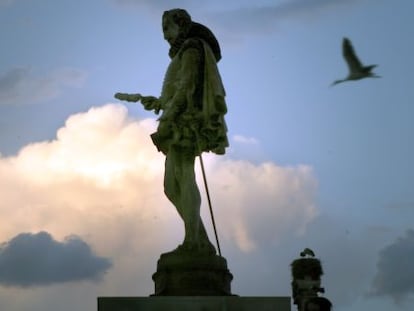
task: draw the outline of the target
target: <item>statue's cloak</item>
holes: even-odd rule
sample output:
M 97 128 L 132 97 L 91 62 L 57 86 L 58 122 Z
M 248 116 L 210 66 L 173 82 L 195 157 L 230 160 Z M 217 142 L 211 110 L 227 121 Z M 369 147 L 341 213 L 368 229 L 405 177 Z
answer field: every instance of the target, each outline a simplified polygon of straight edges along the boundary
M 159 119 L 158 131 L 150 135 L 158 150 L 166 154 L 172 148 L 181 148 L 184 152 L 195 156 L 205 152 L 211 151 L 217 154 L 224 154 L 228 145 L 227 128 L 224 117 L 227 111 L 225 100 L 225 92 L 217 66 L 217 57 L 206 40 L 192 37 L 185 40 L 172 59 L 166 74 L 160 99 L 163 113 Z M 198 54 L 192 58 L 192 63 L 186 64 L 187 72 L 182 72 L 184 53 Z

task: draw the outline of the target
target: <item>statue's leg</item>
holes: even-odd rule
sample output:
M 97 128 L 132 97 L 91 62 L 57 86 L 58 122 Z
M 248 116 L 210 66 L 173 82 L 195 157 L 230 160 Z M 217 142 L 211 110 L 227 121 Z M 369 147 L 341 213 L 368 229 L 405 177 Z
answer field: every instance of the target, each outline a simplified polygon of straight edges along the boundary
M 198 248 L 200 231 L 200 212 L 201 196 L 196 182 L 194 168 L 194 156 L 186 154 L 181 154 L 181 159 L 179 167 L 177 171 L 178 183 L 180 187 L 181 201 L 181 205 L 183 213 L 185 225 L 185 230 L 186 234 L 185 239 L 185 244 L 189 244 L 189 246 Z
M 182 150 L 175 148 L 171 148 L 166 156 L 165 165 L 164 187 L 164 191 L 167 197 L 176 208 L 184 223 L 185 229 L 184 247 L 189 248 L 198 248 L 198 244 L 200 229 L 199 225 L 201 220 L 199 215 L 201 200 L 200 194 L 195 180 L 194 165 L 194 158 L 183 154 Z M 203 227 L 203 232 L 205 231 Z
M 207 234 L 205 227 L 202 221 L 201 217 L 200 216 L 199 225 L 199 246 L 202 250 L 207 252 L 210 253 L 216 253 L 216 250 L 214 246 L 210 241 Z
M 186 235 L 185 242 L 191 246 L 189 247 L 195 248 L 200 251 L 211 253 L 215 253 L 215 249 L 209 240 L 208 236 L 201 218 L 200 213 L 201 198 L 199 189 L 196 180 L 194 168 L 195 160 L 193 156 L 183 155 L 181 170 L 182 175 L 180 177 L 181 182 L 179 182 L 181 189 L 181 193 L 182 205 L 185 217 Z
M 184 220 L 184 215 L 180 203 L 180 187 L 176 176 L 176 172 L 178 161 L 176 152 L 171 150 L 166 156 L 165 162 L 164 185 L 164 192 L 167 197 L 170 201 L 176 208 L 181 218 Z
M 185 236 L 183 245 L 185 248 L 198 249 L 215 253 L 215 249 L 209 240 L 204 226 L 200 216 L 201 196 L 196 181 L 194 169 L 195 158 L 185 154 L 177 150 L 172 148 L 166 158 L 165 166 L 164 189 L 166 196 L 176 208 L 185 225 Z

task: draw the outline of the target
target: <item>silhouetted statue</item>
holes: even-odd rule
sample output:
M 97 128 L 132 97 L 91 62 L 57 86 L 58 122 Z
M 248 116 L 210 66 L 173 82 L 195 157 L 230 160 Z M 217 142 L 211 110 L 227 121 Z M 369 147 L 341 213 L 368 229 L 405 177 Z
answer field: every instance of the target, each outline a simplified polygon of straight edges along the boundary
M 171 61 L 166 72 L 160 97 L 121 93 L 114 94 L 117 99 L 136 102 L 140 100 L 146 110 L 153 110 L 157 114 L 162 110 L 157 131 L 150 136 L 158 150 L 164 153 L 166 157 L 165 164 L 164 191 L 169 200 L 173 203 L 184 222 L 185 228 L 185 239 L 179 249 L 216 253 L 214 247 L 210 242 L 200 216 L 201 197 L 196 181 L 194 169 L 195 158 L 203 152 L 211 151 L 217 154 L 224 154 L 228 145 L 226 124 L 224 119 L 227 109 L 224 98 L 225 93 L 216 63 L 220 60 L 221 54 L 219 44 L 214 35 L 207 27 L 192 21 L 190 15 L 183 9 L 174 9 L 164 12 L 162 19 L 162 27 L 165 39 L 170 45 L 169 54 Z

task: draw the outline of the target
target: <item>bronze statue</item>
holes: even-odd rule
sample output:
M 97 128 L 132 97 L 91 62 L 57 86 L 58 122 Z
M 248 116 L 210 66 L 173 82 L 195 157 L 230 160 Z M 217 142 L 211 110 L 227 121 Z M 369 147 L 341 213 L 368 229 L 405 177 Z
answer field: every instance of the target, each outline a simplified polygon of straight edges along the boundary
M 121 93 L 115 94 L 115 98 L 134 102 L 141 101 L 146 110 L 153 110 L 157 114 L 162 111 L 159 121 L 157 131 L 151 135 L 152 140 L 157 149 L 165 154 L 166 158 L 165 162 L 164 191 L 168 199 L 173 203 L 184 222 L 185 228 L 185 239 L 178 249 L 215 253 L 214 247 L 209 240 L 200 215 L 201 196 L 196 181 L 194 169 L 195 158 L 203 152 L 211 151 L 217 154 L 224 154 L 228 145 L 226 124 L 224 119 L 227 109 L 224 98 L 225 92 L 216 63 L 221 59 L 221 54 L 219 44 L 213 33 L 205 26 L 192 21 L 190 16 L 184 9 L 173 9 L 163 13 L 162 26 L 165 40 L 170 44 L 169 54 L 171 61 L 166 72 L 160 97 Z

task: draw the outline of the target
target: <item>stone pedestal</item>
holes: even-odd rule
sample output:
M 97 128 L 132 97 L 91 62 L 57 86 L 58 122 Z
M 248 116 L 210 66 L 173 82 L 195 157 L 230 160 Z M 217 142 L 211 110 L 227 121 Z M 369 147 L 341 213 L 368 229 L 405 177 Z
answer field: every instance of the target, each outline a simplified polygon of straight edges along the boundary
M 151 297 L 98 297 L 98 311 L 187 311 L 219 311 L 223 310 L 230 311 L 291 311 L 290 297 L 243 297 L 229 296 L 203 297 L 199 296 L 185 297 L 166 297 L 166 296 Z
M 155 285 L 155 292 L 152 296 L 227 296 L 231 295 L 231 288 L 230 284 L 233 277 L 227 267 L 226 259 L 220 256 L 211 253 L 178 250 L 161 255 L 157 265 L 157 271 L 153 274 L 153 278 Z
M 230 284 L 233 278 L 227 267 L 226 259 L 211 252 L 197 252 L 179 249 L 172 252 L 161 255 L 157 263 L 157 270 L 153 277 L 155 284 L 155 293 L 149 297 L 98 297 L 98 311 L 219 311 L 223 310 L 230 311 L 291 311 L 290 297 L 240 297 L 232 295 Z
M 98 311 L 217 311 L 221 310 L 232 311 L 291 311 L 290 297 L 240 297 L 231 294 L 230 284 L 233 278 L 227 267 L 226 259 L 211 252 L 197 252 L 179 249 L 172 252 L 161 255 L 157 263 L 157 270 L 153 277 L 155 284 L 155 293 L 149 297 L 98 297 Z

